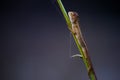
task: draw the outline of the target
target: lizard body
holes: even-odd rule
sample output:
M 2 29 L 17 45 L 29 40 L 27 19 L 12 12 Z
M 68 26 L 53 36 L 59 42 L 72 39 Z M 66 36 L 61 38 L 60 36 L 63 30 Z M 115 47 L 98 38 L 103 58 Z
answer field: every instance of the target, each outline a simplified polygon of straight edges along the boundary
M 72 11 L 71 11 L 67 13 L 69 14 L 68 15 L 72 26 L 70 30 L 75 36 L 77 39 L 79 44 L 82 46 L 83 50 L 85 50 L 83 49 L 87 46 L 86 45 L 83 39 L 82 34 L 80 30 L 79 23 L 79 17 L 77 13 Z M 85 57 L 87 57 L 86 54 Z
M 92 64 L 90 59 L 88 53 L 87 47 L 85 41 L 84 42 L 83 38 L 79 25 L 79 15 L 75 12 L 71 11 L 67 13 L 69 14 L 68 15 L 72 26 L 70 30 L 75 36 L 77 38 L 78 42 L 81 46 L 82 50 L 84 53 L 82 56 L 83 57 L 84 56 L 85 57 L 88 69 L 88 76 L 92 70 L 93 72 L 93 67 L 91 66 Z M 77 55 L 79 54 L 75 55 L 76 58 L 76 56 L 80 56 L 82 55 Z M 74 55 L 73 56 L 74 58 Z

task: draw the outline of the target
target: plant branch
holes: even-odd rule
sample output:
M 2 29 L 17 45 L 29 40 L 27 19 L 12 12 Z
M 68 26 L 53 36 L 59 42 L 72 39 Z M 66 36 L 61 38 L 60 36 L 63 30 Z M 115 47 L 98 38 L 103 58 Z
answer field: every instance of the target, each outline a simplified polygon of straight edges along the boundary
M 88 54 L 87 47 L 85 49 L 85 51 L 84 51 L 82 46 L 79 44 L 78 40 L 72 32 L 72 35 L 74 39 L 80 53 L 83 57 L 82 59 L 87 69 L 89 78 L 91 79 L 89 80 L 97 80 L 96 75 L 93 68 L 92 63 Z M 61 1 L 62 0 L 57 0 L 57 2 L 64 17 L 68 26 L 68 29 L 71 29 L 72 27 L 70 20 L 66 11 Z M 85 39 L 81 39 L 84 41 L 82 42 L 86 42 L 83 40 Z M 83 44 L 86 45 L 85 43 Z

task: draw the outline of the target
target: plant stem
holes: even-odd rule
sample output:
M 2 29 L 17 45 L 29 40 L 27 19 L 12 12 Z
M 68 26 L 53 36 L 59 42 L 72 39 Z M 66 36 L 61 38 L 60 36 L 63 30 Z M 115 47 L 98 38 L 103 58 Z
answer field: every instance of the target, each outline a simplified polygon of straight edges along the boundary
M 97 80 L 96 75 L 93 68 L 92 63 L 88 54 L 87 48 L 86 46 L 85 51 L 83 50 L 81 45 L 78 43 L 78 40 L 72 32 L 72 35 L 75 41 L 77 46 L 80 53 L 83 57 L 82 59 L 87 69 L 89 78 L 91 79 L 89 80 Z M 61 1 L 62 0 L 57 0 L 57 2 L 63 15 L 65 19 L 69 29 L 71 29 L 72 26 L 70 20 L 64 7 Z M 83 42 L 85 42 L 84 39 L 83 40 L 82 38 Z

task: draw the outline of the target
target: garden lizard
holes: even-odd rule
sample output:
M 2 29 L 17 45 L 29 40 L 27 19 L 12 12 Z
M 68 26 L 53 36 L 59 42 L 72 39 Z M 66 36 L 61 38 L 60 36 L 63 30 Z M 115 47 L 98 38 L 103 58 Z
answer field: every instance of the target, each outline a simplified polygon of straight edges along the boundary
M 71 56 L 73 57 L 77 57 L 75 56 L 82 57 L 84 56 L 85 59 L 87 64 L 88 70 L 88 76 L 92 70 L 94 73 L 91 61 L 89 57 L 87 47 L 82 35 L 79 24 L 79 17 L 78 13 L 74 12 L 75 11 L 71 11 L 67 13 L 69 14 L 68 15 L 72 26 L 69 30 L 74 34 L 72 35 L 76 35 L 75 36 L 78 41 L 79 45 L 81 45 L 81 46 L 83 53 L 82 55 L 78 54 Z

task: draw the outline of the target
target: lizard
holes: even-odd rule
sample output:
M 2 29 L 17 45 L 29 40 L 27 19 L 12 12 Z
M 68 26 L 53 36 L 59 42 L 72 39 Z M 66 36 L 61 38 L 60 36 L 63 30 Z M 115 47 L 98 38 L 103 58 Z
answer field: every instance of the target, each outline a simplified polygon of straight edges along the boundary
M 78 41 L 79 45 L 81 45 L 82 50 L 84 54 L 83 55 L 77 54 L 72 56 L 72 57 L 76 57 L 77 56 L 83 58 L 84 55 L 85 58 L 87 63 L 88 69 L 88 76 L 92 70 L 93 74 L 94 73 L 93 66 L 92 68 L 92 63 L 90 59 L 88 54 L 88 50 L 85 42 L 83 38 L 79 24 L 79 17 L 78 13 L 73 11 L 69 11 L 68 14 L 72 27 L 70 29 L 69 27 L 70 32 L 72 32 L 74 36 L 75 34 L 75 36 Z
M 69 11 L 68 14 L 72 27 L 68 29 L 75 35 L 75 36 L 77 39 L 79 44 L 82 45 L 80 44 L 84 42 L 80 42 L 84 40 L 80 40 L 83 39 L 81 35 L 82 35 L 80 30 L 79 23 L 79 18 L 78 13 L 71 11 Z M 71 57 L 76 57 L 77 56 L 82 58 L 82 55 L 78 54 L 74 55 Z M 85 46 L 83 43 L 82 46 Z

